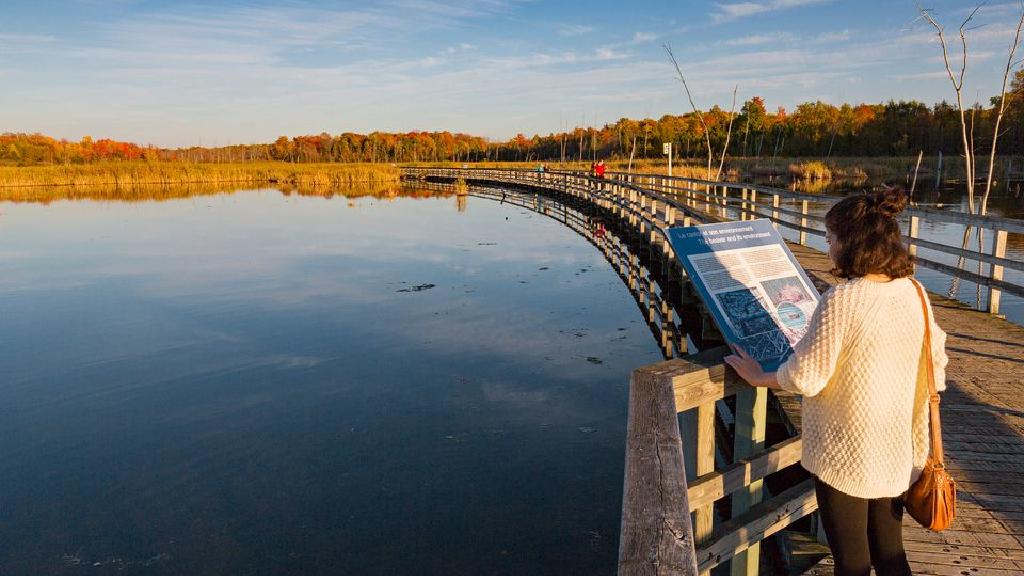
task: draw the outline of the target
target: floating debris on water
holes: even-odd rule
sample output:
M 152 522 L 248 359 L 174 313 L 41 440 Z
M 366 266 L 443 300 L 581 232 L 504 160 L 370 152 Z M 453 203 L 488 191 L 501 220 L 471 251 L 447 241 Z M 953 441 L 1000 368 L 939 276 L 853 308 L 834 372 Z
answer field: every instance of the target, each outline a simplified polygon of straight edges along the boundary
M 413 286 L 410 288 L 405 288 L 397 290 L 396 292 L 418 292 L 431 289 L 437 285 L 430 283 L 426 283 Z
M 582 433 L 587 434 L 593 433 L 597 431 L 597 428 L 591 427 L 578 427 L 578 431 Z
M 603 364 L 603 360 L 597 357 L 590 356 L 586 358 L 586 360 L 591 363 L 597 365 Z

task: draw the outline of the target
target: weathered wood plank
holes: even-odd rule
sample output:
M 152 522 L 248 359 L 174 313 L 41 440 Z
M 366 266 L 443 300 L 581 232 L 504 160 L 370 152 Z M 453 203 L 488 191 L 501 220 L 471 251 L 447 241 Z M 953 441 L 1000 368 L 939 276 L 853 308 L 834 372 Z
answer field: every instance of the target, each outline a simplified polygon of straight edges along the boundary
M 767 413 L 767 388 L 753 388 L 748 386 L 742 388 L 737 392 L 736 405 L 736 421 L 734 439 L 734 458 L 746 458 L 762 450 L 764 445 Z M 732 495 L 733 516 L 739 516 L 756 504 L 762 502 L 763 492 L 763 479 L 752 479 L 747 485 L 736 490 Z M 752 542 L 748 549 L 737 554 L 731 563 L 730 570 L 732 576 L 758 576 L 759 570 L 760 542 Z
M 973 558 L 998 560 L 1024 564 L 1024 551 L 991 547 L 984 547 L 940 544 L 910 540 L 904 541 L 907 552 L 918 552 L 930 554 L 942 554 L 946 556 L 947 562 L 951 563 L 956 560 L 967 561 Z
M 983 547 L 1003 548 L 1015 550 L 1024 550 L 1024 546 L 1014 535 L 1004 534 L 997 534 L 975 533 L 958 529 L 939 532 L 933 532 L 922 529 L 904 529 L 904 541 L 910 541 L 927 542 L 939 544 L 950 544 Z
M 716 402 L 710 402 L 700 405 L 697 409 L 696 444 L 696 472 L 699 477 L 714 472 L 716 439 L 715 422 Z M 689 505 L 690 510 L 694 512 L 694 522 L 695 541 L 697 545 L 703 544 L 712 533 L 714 521 L 713 501 L 695 506 L 691 498 Z
M 695 576 L 697 572 L 693 533 L 691 527 L 681 441 L 672 389 L 656 370 L 641 368 L 633 372 L 630 385 L 627 430 L 626 462 L 618 570 L 621 576 L 657 575 L 662 576 Z
M 726 347 L 718 347 L 686 358 L 672 361 L 676 363 L 671 373 L 663 373 L 662 377 L 670 379 L 675 397 L 676 411 L 681 412 L 735 394 L 741 389 L 750 387 L 731 370 L 727 370 L 722 360 L 729 352 Z
M 721 471 L 699 477 L 689 488 L 688 492 L 690 506 L 695 509 L 713 502 L 754 481 L 762 479 L 768 475 L 799 462 L 802 444 L 801 438 L 795 437 L 786 440 L 767 450 L 758 453 L 737 462 Z
M 913 573 L 917 575 L 940 576 L 961 576 L 966 573 L 972 576 L 1020 576 L 1021 572 L 1017 569 L 1007 570 L 983 567 L 973 567 L 966 569 L 961 566 L 953 566 L 929 563 L 925 563 L 914 561 L 910 561 L 910 566 Z
M 793 522 L 817 510 L 813 480 L 808 480 L 786 490 L 774 497 L 753 507 L 745 513 L 722 524 L 709 544 L 697 550 L 698 566 L 701 571 L 708 570 L 731 558 L 751 545 L 783 529 Z

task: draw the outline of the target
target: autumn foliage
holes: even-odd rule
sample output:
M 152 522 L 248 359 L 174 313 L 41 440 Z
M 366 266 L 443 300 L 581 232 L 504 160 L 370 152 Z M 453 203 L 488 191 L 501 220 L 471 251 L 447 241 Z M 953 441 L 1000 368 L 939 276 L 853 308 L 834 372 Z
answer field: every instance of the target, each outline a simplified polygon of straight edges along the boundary
M 703 154 L 704 128 L 694 113 L 639 120 L 624 118 L 602 127 L 577 127 L 568 132 L 528 137 L 520 133 L 507 141 L 491 141 L 479 136 L 451 132 L 357 133 L 281 136 L 272 142 L 226 146 L 165 149 L 106 139 L 73 142 L 36 134 L 0 134 L 0 165 L 85 164 L 119 161 L 230 163 L 276 161 L 294 163 L 387 163 L 585 161 L 597 158 L 660 158 L 663 142 L 672 142 L 677 158 L 699 157 Z M 735 157 L 907 156 L 922 151 L 926 154 L 960 154 L 959 119 L 956 108 L 945 102 L 931 106 L 915 101 L 837 106 L 819 101 L 802 103 L 790 112 L 780 106 L 770 113 L 764 100 L 755 96 L 743 104 L 734 122 L 729 155 Z M 1024 154 L 1024 71 L 1017 71 L 1008 96 L 1007 133 L 1000 141 L 1000 154 Z M 724 144 L 730 114 L 717 106 L 703 113 L 714 148 L 718 149 Z M 974 134 L 991 134 L 994 110 L 977 104 L 973 116 Z M 982 151 L 986 142 L 975 142 Z

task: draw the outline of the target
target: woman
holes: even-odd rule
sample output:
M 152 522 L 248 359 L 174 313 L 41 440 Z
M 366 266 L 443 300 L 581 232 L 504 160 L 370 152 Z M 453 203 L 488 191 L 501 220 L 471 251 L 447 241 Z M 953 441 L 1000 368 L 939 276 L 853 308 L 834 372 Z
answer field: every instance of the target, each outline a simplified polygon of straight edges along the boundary
M 836 576 L 868 575 L 873 564 L 878 576 L 911 574 L 900 534 L 903 509 L 900 497 L 918 476 L 928 454 L 928 428 L 927 394 L 917 390 L 917 377 L 923 349 L 925 319 L 920 297 L 912 280 L 913 258 L 903 245 L 896 217 L 906 205 L 906 197 L 896 189 L 874 194 L 847 197 L 833 206 L 826 215 L 827 240 L 834 275 L 844 280 L 823 295 L 804 338 L 795 347 L 793 354 L 774 372 L 767 373 L 740 347 L 725 359 L 750 385 L 791 391 L 803 395 L 802 466 L 815 476 L 817 497 L 822 523 L 836 562 Z M 945 334 L 935 323 L 929 306 L 932 352 L 937 388 L 944 391 Z

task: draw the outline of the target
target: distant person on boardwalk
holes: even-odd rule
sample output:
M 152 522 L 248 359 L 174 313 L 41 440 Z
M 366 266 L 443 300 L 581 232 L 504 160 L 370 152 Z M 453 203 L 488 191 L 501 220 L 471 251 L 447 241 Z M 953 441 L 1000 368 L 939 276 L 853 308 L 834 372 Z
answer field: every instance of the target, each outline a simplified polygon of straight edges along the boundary
M 594 177 L 600 179 L 604 179 L 605 175 L 605 165 L 603 160 L 599 160 L 596 164 L 593 165 L 593 169 Z
M 945 333 L 936 324 L 929 304 L 926 317 L 913 275 L 913 258 L 903 245 L 896 217 L 908 203 L 904 193 L 890 189 L 876 194 L 849 196 L 833 206 L 825 217 L 832 273 L 844 281 L 827 291 L 812 316 L 807 334 L 798 342 L 791 356 L 774 372 L 765 373 L 757 362 L 738 346 L 725 360 L 751 385 L 802 393 L 803 440 L 801 465 L 815 476 L 817 499 L 823 526 L 835 560 L 835 576 L 868 576 L 873 565 L 878 576 L 911 575 L 902 540 L 902 496 L 920 474 L 929 452 L 927 393 L 917 393 L 926 322 L 930 322 L 932 355 L 937 390 L 945 390 Z

